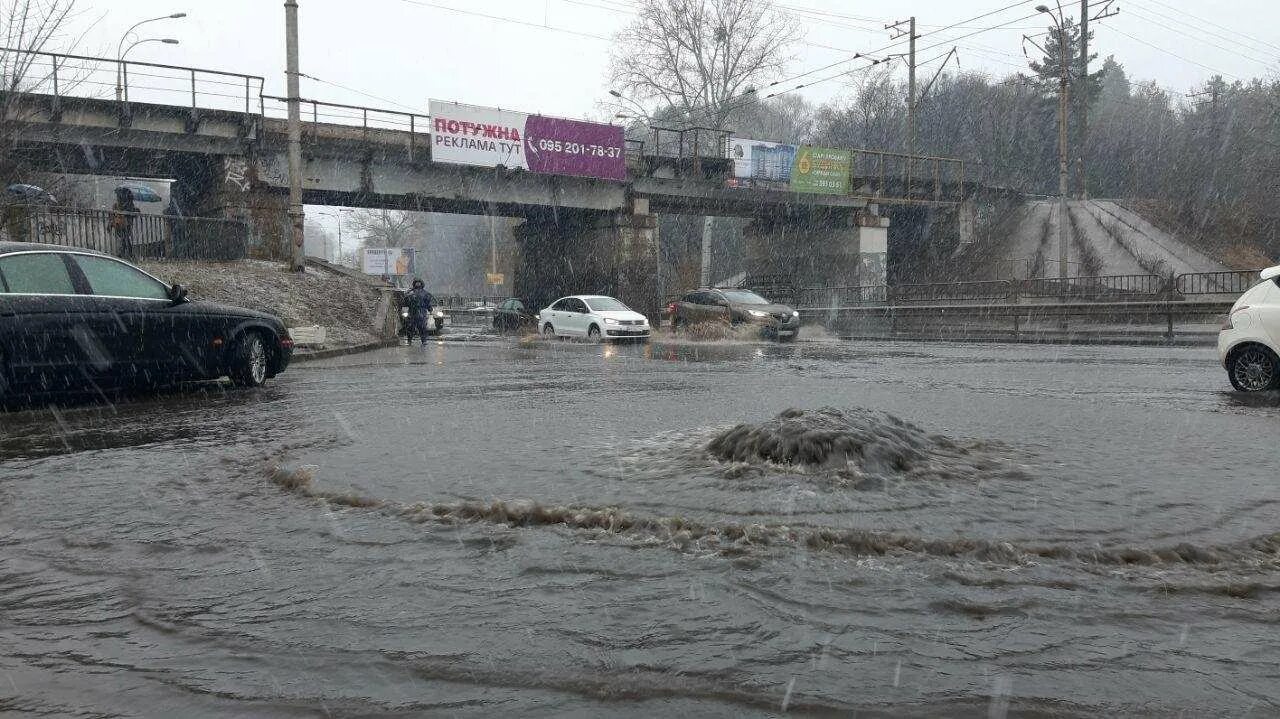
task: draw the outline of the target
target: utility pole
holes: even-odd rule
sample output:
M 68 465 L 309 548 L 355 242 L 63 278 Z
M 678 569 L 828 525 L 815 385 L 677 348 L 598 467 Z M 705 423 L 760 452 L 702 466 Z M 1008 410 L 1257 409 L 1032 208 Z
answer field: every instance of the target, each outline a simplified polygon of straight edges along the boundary
M 289 217 L 291 246 L 289 256 L 290 270 L 301 271 L 305 268 L 304 247 L 304 212 L 302 200 L 302 179 L 300 101 L 299 77 L 297 0 L 285 0 L 286 32 L 288 125 Z
M 705 288 L 711 286 L 711 238 L 714 221 L 714 217 L 708 214 L 704 219 L 701 244 L 701 261 L 700 286 Z
M 1059 21 L 1059 62 L 1061 70 L 1060 75 L 1059 102 L 1059 200 L 1060 214 L 1058 224 L 1059 261 L 1060 267 L 1059 275 L 1063 285 L 1062 292 L 1066 291 L 1066 280 L 1068 276 L 1068 229 L 1069 220 L 1067 199 L 1068 183 L 1067 110 L 1068 104 L 1070 60 L 1068 56 L 1067 34 L 1063 23 Z
M 1083 200 L 1087 199 L 1087 186 L 1085 156 L 1087 145 L 1089 100 L 1087 83 L 1089 74 L 1089 24 L 1090 0 L 1081 0 L 1079 81 L 1081 86 L 1076 98 L 1077 110 L 1077 120 L 1079 124 L 1078 150 L 1078 197 Z
M 907 20 L 898 22 L 885 26 L 886 29 L 892 30 L 898 34 L 891 36 L 891 40 L 896 40 L 904 35 L 900 27 L 906 23 L 909 46 L 907 55 L 909 76 L 907 105 L 908 113 L 906 139 L 906 155 L 911 156 L 915 155 L 916 133 L 916 106 L 917 102 L 916 55 L 916 19 L 913 15 Z M 907 174 L 910 176 L 910 166 Z

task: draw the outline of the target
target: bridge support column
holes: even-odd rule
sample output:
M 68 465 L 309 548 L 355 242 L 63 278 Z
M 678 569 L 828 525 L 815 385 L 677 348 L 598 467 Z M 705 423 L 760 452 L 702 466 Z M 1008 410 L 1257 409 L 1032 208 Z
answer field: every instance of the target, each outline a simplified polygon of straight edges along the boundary
M 259 181 L 255 164 L 247 158 L 238 156 L 221 156 L 210 158 L 193 166 L 176 167 L 176 183 L 182 186 L 191 206 L 183 209 L 199 216 L 241 220 L 249 224 L 248 246 L 250 255 L 264 259 L 282 260 L 290 257 L 291 229 L 288 216 L 288 194 Z
M 748 276 L 756 278 L 773 277 L 780 284 L 793 287 L 885 286 L 886 282 L 888 218 L 880 215 L 875 205 L 853 211 L 791 208 L 787 212 L 755 218 L 744 230 Z
M 560 296 L 575 294 L 602 294 L 616 297 L 634 309 L 656 320 L 661 299 L 658 292 L 656 266 L 657 224 L 655 216 L 647 212 L 647 202 L 636 200 L 630 212 L 600 212 L 559 209 L 536 212 L 515 228 L 518 250 L 515 265 L 514 287 L 516 294 L 538 309 Z

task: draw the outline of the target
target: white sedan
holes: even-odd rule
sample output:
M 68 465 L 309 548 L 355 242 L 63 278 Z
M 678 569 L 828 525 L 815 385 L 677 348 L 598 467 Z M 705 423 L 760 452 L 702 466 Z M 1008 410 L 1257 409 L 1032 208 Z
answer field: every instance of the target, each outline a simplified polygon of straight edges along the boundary
M 1219 335 L 1219 351 L 1220 359 L 1234 388 L 1240 391 L 1251 392 L 1280 389 L 1280 265 L 1261 271 L 1261 282 L 1248 289 L 1235 303 Z
M 650 324 L 645 316 L 632 310 L 618 300 L 611 297 L 594 295 L 580 295 L 561 298 L 538 313 L 538 326 L 544 338 L 569 337 L 582 337 L 594 342 L 610 339 L 638 339 L 647 340 L 650 336 Z

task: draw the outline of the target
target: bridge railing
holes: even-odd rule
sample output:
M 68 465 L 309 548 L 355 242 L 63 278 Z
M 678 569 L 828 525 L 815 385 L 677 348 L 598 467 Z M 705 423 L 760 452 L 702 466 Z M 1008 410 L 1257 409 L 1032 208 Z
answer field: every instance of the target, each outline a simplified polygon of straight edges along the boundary
M 860 196 L 922 202 L 955 202 L 963 199 L 964 163 L 961 159 L 863 149 L 853 149 L 851 169 L 851 193 Z
M 707 160 L 720 160 L 728 157 L 729 139 L 733 130 L 699 126 L 680 128 L 652 125 L 649 128 L 648 136 L 641 150 L 645 156 L 657 158 L 673 159 L 698 163 Z
M 303 142 L 318 139 L 323 132 L 325 125 L 335 125 L 360 129 L 360 141 L 367 142 L 375 138 L 405 143 L 410 161 L 427 158 L 430 146 L 430 122 L 429 115 L 411 112 L 329 102 L 302 98 L 300 102 L 300 111 L 303 124 Z M 262 110 L 264 117 L 287 119 L 288 107 L 288 98 L 263 94 L 262 99 Z M 379 130 L 407 134 L 403 135 L 379 134 Z
M 9 207 L 11 215 L 20 221 L 7 223 L 5 229 L 10 240 L 44 243 L 97 251 L 126 258 L 143 259 L 236 260 L 247 257 L 249 230 L 247 223 L 226 219 L 131 213 L 120 222 L 113 211 L 29 205 Z
M 122 117 L 130 117 L 130 103 L 149 103 L 189 107 L 194 122 L 199 120 L 199 110 L 220 110 L 254 115 L 259 113 L 264 81 L 262 77 L 222 71 L 166 64 L 17 49 L 4 47 L 0 51 L 27 67 L 17 91 L 52 96 L 55 115 L 61 112 L 62 99 L 81 98 L 120 101 Z

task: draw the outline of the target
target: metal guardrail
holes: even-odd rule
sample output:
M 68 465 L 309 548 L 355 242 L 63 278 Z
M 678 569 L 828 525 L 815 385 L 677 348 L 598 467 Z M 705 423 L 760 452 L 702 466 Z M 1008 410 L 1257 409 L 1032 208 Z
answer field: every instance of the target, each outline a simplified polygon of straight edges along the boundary
M 184 66 L 106 58 L 3 47 L 0 51 L 16 58 L 31 57 L 31 68 L 26 74 L 27 83 L 16 88 L 22 93 L 52 95 L 54 117 L 61 115 L 63 98 L 116 99 L 121 103 L 122 119 L 131 117 L 130 102 L 148 102 L 189 107 L 192 121 L 199 123 L 199 110 L 219 110 L 243 113 L 246 117 L 260 113 L 264 80 L 259 76 Z
M 1178 294 L 1188 296 L 1218 294 L 1240 294 L 1260 281 L 1260 270 L 1251 270 L 1181 274 L 1175 278 L 1174 287 Z
M 361 140 L 368 143 L 372 131 L 375 135 L 380 130 L 407 133 L 407 151 L 411 162 L 417 159 L 426 159 L 426 154 L 420 153 L 420 148 L 430 148 L 430 115 L 394 110 L 390 110 L 300 98 L 304 142 L 318 140 L 323 125 L 357 127 L 362 130 Z M 265 94 L 261 97 L 263 116 L 282 119 L 287 118 L 288 98 Z
M 1008 299 L 1010 295 L 1010 281 L 972 281 L 970 282 L 912 284 L 897 285 L 889 287 L 887 293 L 887 300 L 893 302 L 932 302 L 950 300 L 997 300 Z
M 89 210 L 60 207 L 18 205 L 7 208 L 10 213 L 18 213 L 19 222 L 8 224 L 5 228 L 11 240 L 37 242 L 91 250 L 131 259 L 177 259 L 226 261 L 244 259 L 247 255 L 249 232 L 247 223 L 233 220 L 134 213 L 123 214 L 123 222 L 114 222 L 117 213 L 107 210 Z
M 1036 278 L 1020 281 L 1017 289 L 1019 297 L 1028 298 L 1116 299 L 1126 297 L 1152 297 L 1167 294 L 1170 286 L 1170 278 L 1154 275 L 1132 274 L 1128 275 L 1087 276 L 1065 278 Z
M 801 317 L 829 321 L 839 315 L 856 328 L 855 334 L 870 336 L 950 336 L 970 338 L 984 334 L 1018 337 L 1030 333 L 1047 333 L 1059 335 L 1069 330 L 1071 322 L 1108 325 L 1116 325 L 1120 334 L 1133 335 L 1136 323 L 1163 325 L 1163 336 L 1173 338 L 1178 323 L 1212 324 L 1216 330 L 1216 321 L 1230 309 L 1232 303 L 1225 301 L 1156 300 L 1133 302 L 1084 302 L 1041 304 L 967 304 L 809 308 L 800 309 Z
M 441 294 L 435 296 L 436 303 L 440 308 L 448 310 L 492 309 L 510 297 L 510 295 L 492 296 L 465 296 L 453 294 Z
M 794 297 L 794 304 L 800 308 L 834 308 L 886 305 L 912 305 L 924 302 L 997 302 L 1015 304 L 1025 300 L 1092 301 L 1097 303 L 1164 300 L 1183 301 L 1187 297 L 1210 295 L 1238 295 L 1258 281 L 1258 270 L 1243 271 L 1187 273 L 1172 277 L 1153 275 L 1123 275 L 1093 276 L 945 283 L 911 284 L 891 286 L 830 286 L 789 289 L 784 285 L 775 287 L 773 294 L 779 297 L 786 295 Z M 763 292 L 767 291 L 763 276 L 749 278 L 745 286 Z

